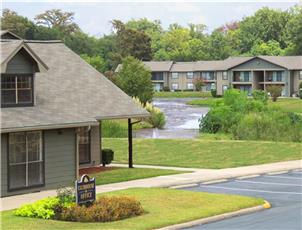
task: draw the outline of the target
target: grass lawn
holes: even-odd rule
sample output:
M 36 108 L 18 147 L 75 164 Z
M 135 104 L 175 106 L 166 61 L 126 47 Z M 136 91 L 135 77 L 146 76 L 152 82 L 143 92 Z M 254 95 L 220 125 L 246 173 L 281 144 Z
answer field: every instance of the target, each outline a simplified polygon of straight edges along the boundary
M 156 97 L 163 98 L 197 98 L 201 98 L 212 97 L 210 92 L 203 92 L 189 91 L 171 92 L 167 92 L 161 91 L 163 92 L 155 92 L 154 95 L 155 99 Z
M 260 198 L 256 198 L 233 195 L 215 194 L 187 191 L 159 188 L 139 188 L 135 189 L 130 189 L 107 193 L 109 195 L 127 195 L 132 196 L 140 201 L 146 213 L 140 216 L 119 221 L 104 223 L 80 223 L 38 219 L 25 217 L 18 217 L 13 215 L 12 211 L 6 211 L 2 212 L 2 224 L 7 229 L 41 229 L 45 230 L 50 229 L 127 229 L 131 230 L 150 229 L 154 229 L 174 224 L 186 222 L 197 219 L 216 215 L 224 213 L 238 210 L 263 204 L 264 201 Z
M 280 107 L 283 111 L 287 112 L 291 112 L 302 113 L 302 100 L 297 98 L 280 98 L 276 101 L 278 102 L 272 102 L 272 100 L 269 100 L 268 105 L 271 107 L 275 107 L 273 106 Z M 224 99 L 220 98 L 207 98 L 203 99 L 196 99 L 189 102 L 186 104 L 201 106 L 205 106 L 209 107 L 213 105 L 218 101 L 222 101 Z
M 119 169 L 108 170 L 110 171 L 105 171 L 97 173 L 89 174 L 90 177 L 95 177 L 97 186 L 98 185 L 127 181 L 138 179 L 148 178 L 153 177 L 165 175 L 177 174 L 182 173 L 188 173 L 186 170 L 186 172 L 171 170 L 152 169 L 144 168 L 131 168 L 133 169 L 125 168 L 117 168 Z
M 134 162 L 138 164 L 161 165 L 168 166 L 193 167 L 200 168 L 210 168 L 214 169 L 234 167 L 259 164 L 301 159 L 302 157 L 302 143 L 286 142 L 273 142 L 251 141 L 219 140 L 187 139 L 134 139 Z M 127 139 L 119 139 L 115 138 L 109 139 L 103 138 L 103 147 L 114 149 L 115 155 L 115 162 L 127 163 Z
M 283 111 L 290 112 L 302 113 L 302 100 L 297 98 L 280 98 L 276 101 L 278 102 L 272 102 L 270 99 L 269 104 L 269 106 L 276 106 L 280 107 Z

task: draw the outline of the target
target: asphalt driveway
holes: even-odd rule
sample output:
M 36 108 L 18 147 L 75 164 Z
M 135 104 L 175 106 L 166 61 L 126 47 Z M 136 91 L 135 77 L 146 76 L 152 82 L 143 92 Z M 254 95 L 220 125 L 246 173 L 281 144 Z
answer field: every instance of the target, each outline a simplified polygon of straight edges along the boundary
M 247 229 L 264 230 L 268 229 L 273 230 L 298 230 L 302 229 L 302 171 L 292 171 L 288 173 L 269 175 L 263 175 L 253 178 L 237 179 L 229 180 L 225 182 L 212 184 L 201 184 L 197 187 L 186 188 L 186 190 L 220 193 L 235 194 L 258 197 L 261 197 L 269 201 L 273 208 L 251 214 L 225 220 L 193 227 L 188 229 L 194 230 L 201 229 L 226 229 L 230 230 L 237 229 L 243 230 Z

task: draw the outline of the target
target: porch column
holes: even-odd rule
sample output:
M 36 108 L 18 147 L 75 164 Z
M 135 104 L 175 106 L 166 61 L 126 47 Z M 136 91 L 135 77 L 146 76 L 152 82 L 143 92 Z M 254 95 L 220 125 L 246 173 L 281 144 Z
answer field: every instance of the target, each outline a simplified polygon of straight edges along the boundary
M 133 168 L 133 155 L 132 140 L 132 125 L 131 120 L 132 119 L 128 118 L 128 166 L 129 168 Z

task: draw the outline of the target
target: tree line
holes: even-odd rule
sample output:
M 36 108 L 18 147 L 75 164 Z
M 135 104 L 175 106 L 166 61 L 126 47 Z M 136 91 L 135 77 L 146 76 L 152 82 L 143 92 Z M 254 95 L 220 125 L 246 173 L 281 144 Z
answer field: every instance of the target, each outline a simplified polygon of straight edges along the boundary
M 209 33 L 205 24 L 190 24 L 183 26 L 176 23 L 170 25 L 167 29 L 163 28 L 159 20 L 152 21 L 145 18 L 135 19 L 126 22 L 111 20 L 112 32 L 101 37 L 90 36 L 81 30 L 79 26 L 74 22 L 74 12 L 64 12 L 59 9 L 48 10 L 36 16 L 33 21 L 8 9 L 4 9 L 1 19 L 2 30 L 8 30 L 28 40 L 62 40 L 66 45 L 101 72 L 110 77 L 112 72 L 123 59 L 130 56 L 143 61 L 154 60 L 190 61 L 203 60 L 217 60 L 224 59 L 230 56 L 273 55 L 302 55 L 302 7 L 298 5 L 284 11 L 264 7 L 260 9 L 251 16 L 246 17 L 239 21 L 227 23 Z

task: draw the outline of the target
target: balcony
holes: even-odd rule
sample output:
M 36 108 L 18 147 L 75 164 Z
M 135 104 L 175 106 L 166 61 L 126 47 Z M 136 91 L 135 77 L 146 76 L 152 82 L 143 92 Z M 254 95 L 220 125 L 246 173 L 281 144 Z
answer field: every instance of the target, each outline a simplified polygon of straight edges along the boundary
M 233 82 L 231 83 L 236 84 L 252 84 L 252 75 L 250 71 L 237 71 L 239 72 L 234 72 L 233 75 Z
M 162 72 L 153 72 L 151 78 L 152 81 L 161 82 L 165 81 L 164 80 L 164 77 Z

